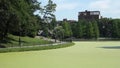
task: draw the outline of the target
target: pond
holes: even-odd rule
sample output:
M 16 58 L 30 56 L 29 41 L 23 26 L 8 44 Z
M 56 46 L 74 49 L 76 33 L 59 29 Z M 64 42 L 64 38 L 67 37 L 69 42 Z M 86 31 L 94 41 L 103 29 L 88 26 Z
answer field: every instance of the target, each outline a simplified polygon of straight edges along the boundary
M 19 52 L 4 53 L 0 53 L 0 68 L 120 68 L 120 49 L 113 48 L 113 49 L 102 48 L 102 47 L 115 46 L 119 46 L 120 48 L 120 43 L 119 41 L 115 42 L 116 41 L 97 42 L 91 41 L 93 42 L 86 41 L 88 42 L 83 41 L 81 42 L 75 42 L 74 41 L 75 45 L 70 47 L 57 49 L 48 50 L 38 51 Z

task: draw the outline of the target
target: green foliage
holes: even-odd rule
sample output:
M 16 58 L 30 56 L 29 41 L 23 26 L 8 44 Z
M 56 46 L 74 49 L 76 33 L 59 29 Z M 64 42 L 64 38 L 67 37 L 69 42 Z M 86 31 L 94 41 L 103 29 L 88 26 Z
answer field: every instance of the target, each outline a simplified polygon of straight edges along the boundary
M 58 26 L 54 28 L 53 33 L 55 34 L 52 34 L 56 37 L 54 38 L 57 39 L 61 40 L 65 37 L 64 36 L 65 31 L 62 26 Z
M 7 36 L 7 33 L 11 33 L 16 35 L 20 35 L 21 33 L 21 36 L 27 36 L 34 37 L 37 33 L 37 28 L 38 30 L 37 24 L 38 26 L 37 20 L 38 20 L 34 14 L 33 15 L 34 11 L 41 9 L 39 7 L 40 3 L 35 0 L 26 0 L 28 1 L 24 0 L 8 0 L 10 1 L 6 0 L 1 0 L 0 3 L 0 8 L 1 6 L 0 10 L 0 14 L 3 16 L 0 16 L 0 20 L 2 24 L 0 29 L 0 33 L 4 33 L 0 35 L 3 37 L 3 38 L 0 39 L 6 38 L 5 37 Z
M 71 26 L 70 24 L 73 35 L 73 37 L 77 37 L 77 29 L 76 31 L 77 26 L 76 28 L 77 24 L 75 24 L 79 22 L 74 22 L 76 23 L 72 23 Z
M 65 32 L 64 33 L 64 37 L 67 38 L 72 36 L 72 30 L 69 22 L 63 21 L 62 24 L 62 26 Z
M 43 19 L 44 21 L 42 22 L 46 23 L 50 23 L 53 18 L 54 20 L 55 16 L 53 13 L 57 10 L 55 10 L 57 5 L 55 3 L 54 4 L 52 0 L 48 0 L 48 4 L 43 7 L 41 11 L 40 9 L 40 13 L 43 15 Z
M 115 38 L 120 38 L 120 34 L 119 36 L 120 32 L 120 25 L 119 25 L 120 23 L 120 19 L 114 19 L 104 18 L 102 19 L 98 22 L 100 34 L 100 37 L 104 37 Z
M 89 22 L 85 25 L 87 26 L 86 29 L 86 38 L 90 39 L 93 38 L 94 35 L 92 22 Z
M 84 20 L 80 20 L 76 23 L 73 23 L 75 24 L 70 27 L 72 27 L 73 35 L 74 37 L 78 38 L 87 39 L 91 39 L 95 38 L 95 39 L 99 38 L 99 29 L 96 21 L 89 21 L 89 22 Z
M 56 10 L 55 10 L 57 5 L 55 3 L 54 4 L 52 0 L 48 0 L 48 4 L 43 7 L 41 7 L 40 13 L 42 14 L 42 18 L 41 16 L 42 22 L 40 22 L 41 30 L 43 30 L 44 34 L 42 35 L 46 37 L 51 37 L 51 34 L 53 30 L 56 26 L 56 19 L 54 13 Z
M 52 30 L 57 26 L 56 19 L 57 18 L 53 18 L 51 22 L 50 24 L 49 22 L 49 29 Z
M 42 36 L 49 37 L 49 31 L 48 27 L 43 26 L 45 27 L 43 29 L 44 35 Z
M 113 22 L 112 25 L 112 37 L 116 38 L 120 38 L 120 27 L 119 23 L 120 25 L 120 20 L 116 19 L 111 22 Z
M 76 30 L 77 38 L 82 38 L 83 36 L 83 27 L 85 27 L 81 24 L 85 23 L 83 21 L 79 21 L 76 26 L 77 29 L 74 30 Z
M 17 22 L 18 19 L 16 18 L 18 18 L 14 13 L 10 11 L 10 2 L 6 0 L 1 0 L 0 3 L 0 19 L 1 23 L 0 28 L 0 40 L 5 40 L 7 36 L 7 34 L 8 32 L 13 30 L 16 29 L 17 29 L 18 25 L 17 26 L 18 22 L 17 24 L 18 20 Z M 14 26 L 15 24 L 16 26 L 17 27 Z M 15 20 L 12 20 L 13 19 Z M 14 23 L 14 21 L 15 21 L 15 22 Z M 15 27 L 16 28 L 14 28 L 14 27 Z
M 111 27 L 112 27 L 110 22 L 111 20 L 112 19 L 104 18 L 99 20 L 99 24 L 97 25 L 99 25 L 100 35 L 102 37 L 110 37 L 111 35 Z
M 94 29 L 93 28 L 94 34 L 94 38 L 97 39 L 99 38 L 99 30 L 98 25 L 96 21 L 93 21 L 93 25 Z

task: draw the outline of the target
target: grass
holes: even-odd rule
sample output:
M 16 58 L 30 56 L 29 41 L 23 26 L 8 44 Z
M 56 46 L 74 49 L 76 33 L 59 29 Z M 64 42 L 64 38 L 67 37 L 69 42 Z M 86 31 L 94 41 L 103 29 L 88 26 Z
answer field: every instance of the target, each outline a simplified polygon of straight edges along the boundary
M 53 49 L 62 48 L 74 45 L 74 43 L 64 43 L 66 44 L 53 45 L 52 44 L 48 46 L 42 46 L 28 47 L 23 47 L 19 48 L 21 47 L 17 48 L 2 48 L 0 49 L 0 53 L 11 52 L 17 52 L 30 51 L 43 50 Z
M 120 46 L 120 42 L 118 41 L 109 41 L 103 42 L 105 41 L 98 42 L 100 41 L 96 42 L 92 41 L 93 42 L 85 41 L 87 42 L 81 41 L 83 42 L 75 42 L 75 45 L 71 47 L 56 49 L 49 50 L 37 51 L 20 52 L 4 53 L 0 53 L 0 68 L 120 68 L 120 49 L 112 48 L 113 49 L 103 48 L 104 47 L 111 47 Z
M 8 48 L 0 48 L 0 53 L 11 52 L 15 52 L 28 51 L 41 50 L 53 49 L 66 47 L 74 45 L 74 43 L 69 43 L 56 45 L 54 46 L 51 44 L 54 42 L 47 41 L 39 38 L 22 37 L 21 38 L 22 42 L 22 46 L 19 46 L 19 37 L 18 36 L 10 35 L 8 36 L 9 40 L 7 43 L 5 43 L 1 44 L 5 46 Z M 35 46 L 38 45 L 44 45 L 45 44 L 50 44 L 52 45 L 47 46 Z M 25 46 L 27 47 L 24 47 Z
M 52 43 L 52 42 L 41 39 L 37 38 L 23 37 L 21 37 L 22 46 L 30 46 L 37 45 L 48 44 Z M 19 46 L 19 37 L 18 36 L 10 35 L 8 36 L 9 40 L 7 43 L 1 44 L 7 47 L 10 47 Z

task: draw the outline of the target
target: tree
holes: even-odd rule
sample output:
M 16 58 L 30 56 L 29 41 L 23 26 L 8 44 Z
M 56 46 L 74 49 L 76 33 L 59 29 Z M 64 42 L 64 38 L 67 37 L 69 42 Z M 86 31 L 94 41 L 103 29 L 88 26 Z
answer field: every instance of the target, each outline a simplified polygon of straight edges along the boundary
M 96 21 L 93 21 L 92 25 L 93 24 L 94 37 L 95 39 L 99 38 L 99 30 L 98 25 Z
M 73 37 L 77 37 L 77 31 L 78 33 L 77 29 L 78 31 L 77 27 L 77 23 L 79 22 L 75 22 L 70 25 L 72 30 L 73 36 Z
M 111 23 L 111 19 L 109 18 L 103 18 L 99 20 L 98 24 L 100 35 L 100 37 L 110 37 L 111 35 L 111 30 L 112 26 Z
M 52 2 L 54 1 L 50 0 L 49 0 L 47 5 L 44 6 L 40 11 L 40 13 L 44 16 L 42 17 L 45 24 L 46 23 L 50 23 L 52 19 L 55 19 L 55 15 L 53 14 L 56 10 L 55 11 L 56 7 L 56 4 Z
M 72 31 L 70 25 L 70 23 L 65 21 L 63 21 L 62 24 L 62 26 L 65 31 L 64 35 L 66 39 L 67 38 L 68 38 L 72 36 Z
M 15 1 L 11 0 L 10 0 L 9 4 L 10 2 L 10 8 L 11 12 L 14 12 L 16 16 L 17 15 L 19 19 L 19 27 L 21 27 L 21 29 L 19 30 L 17 30 L 11 33 L 19 35 L 20 32 L 21 36 L 27 36 L 34 37 L 37 33 L 37 29 L 36 24 L 37 26 L 37 20 L 38 20 L 34 14 L 33 14 L 36 10 L 40 9 L 40 5 L 39 7 L 40 3 L 38 2 L 36 1 L 38 0 L 13 0 Z
M 82 38 L 83 36 L 83 24 L 82 26 L 83 21 L 81 19 L 77 24 L 76 28 L 78 28 L 76 30 L 77 38 Z
M 62 40 L 64 37 L 64 32 L 65 32 L 62 26 L 56 26 L 53 31 L 54 39 L 55 37 L 55 43 L 57 38 L 58 39 L 62 41 Z
M 119 34 L 118 38 L 120 38 L 120 19 L 118 19 L 118 34 Z
M 112 21 L 112 37 L 115 38 L 119 38 L 119 23 L 120 21 L 116 19 Z
M 56 10 L 55 9 L 56 9 L 56 4 L 55 3 L 54 4 L 52 0 L 50 0 L 48 1 L 48 4 L 43 7 L 42 7 L 42 9 L 40 10 L 40 12 L 42 14 L 42 19 L 43 21 L 42 22 L 47 24 L 45 24 L 46 25 L 45 27 L 46 27 L 47 31 L 50 31 L 51 32 L 50 30 L 51 30 L 51 28 L 53 28 L 53 26 L 51 26 L 51 21 L 52 23 L 55 23 L 55 19 L 56 19 L 54 13 Z M 45 30 L 44 27 L 43 30 Z M 56 27 L 54 26 L 54 27 Z
M 93 38 L 94 35 L 92 22 L 88 22 L 87 24 L 86 31 L 86 38 L 90 39 Z
M 51 22 L 50 24 L 49 22 L 49 29 L 52 30 L 57 26 L 56 19 L 57 18 L 53 18 Z
M 6 0 L 0 0 L 0 19 L 1 23 L 0 28 L 0 40 L 8 40 L 7 37 L 8 33 L 10 33 L 15 35 L 24 36 L 28 36 L 33 37 L 37 34 L 38 26 L 37 28 L 38 22 L 37 24 L 38 19 L 36 17 L 33 13 L 37 10 L 40 9 L 40 5 L 39 7 L 40 3 L 38 2 L 36 1 L 38 0 L 8 0 L 10 1 Z
M 10 1 L 5 0 L 1 0 L 0 3 L 0 19 L 1 23 L 0 28 L 0 40 L 4 40 L 5 41 L 7 36 L 9 32 L 14 31 L 16 28 L 17 30 L 18 24 L 18 20 L 19 22 L 18 17 L 13 11 L 12 13 Z
M 76 37 L 79 38 L 88 38 L 86 39 L 96 38 L 96 40 L 99 36 L 99 27 L 98 29 L 97 21 L 91 21 L 79 20 L 75 27 L 77 29 L 74 30 L 76 34 Z

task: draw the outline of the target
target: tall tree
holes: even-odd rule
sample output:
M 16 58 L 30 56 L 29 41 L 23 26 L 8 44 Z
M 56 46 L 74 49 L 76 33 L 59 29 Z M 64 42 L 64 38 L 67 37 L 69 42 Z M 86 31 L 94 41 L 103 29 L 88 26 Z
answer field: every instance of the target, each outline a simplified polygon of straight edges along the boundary
M 42 10 L 40 10 L 40 12 L 42 15 L 42 19 L 43 21 L 41 22 L 45 23 L 46 27 L 45 25 L 45 29 L 43 28 L 44 31 L 46 28 L 48 33 L 50 31 L 51 33 L 50 29 L 51 31 L 51 27 L 53 30 L 53 26 L 51 25 L 51 21 L 53 23 L 55 23 L 56 18 L 55 17 L 54 13 L 56 10 L 56 6 L 58 6 L 54 3 L 53 2 L 52 0 L 48 0 L 48 4 L 43 7 L 42 6 Z M 54 25 L 54 27 L 55 27 L 55 26 Z
M 35 11 L 38 9 L 40 9 L 39 5 L 40 3 L 36 1 L 38 0 L 8 0 L 10 1 L 6 0 L 0 0 L 0 19 L 1 23 L 0 30 L 0 36 L 1 34 L 0 38 L 3 39 L 7 36 L 8 33 L 11 33 L 17 35 L 21 35 L 19 34 L 23 35 L 27 35 L 33 37 L 36 35 L 37 31 L 37 26 L 36 28 L 37 23 L 37 19 L 38 20 L 33 13 Z M 20 34 L 18 33 L 21 32 Z M 18 28 L 19 27 L 21 28 Z
M 94 37 L 96 39 L 100 38 L 99 37 L 99 30 L 98 25 L 96 21 L 93 21 L 92 25 L 93 24 Z
M 1 23 L 0 28 L 0 38 L 1 40 L 5 40 L 7 36 L 8 32 L 12 31 L 16 29 L 17 29 L 19 20 L 18 19 L 19 17 L 13 12 L 11 8 L 11 4 L 10 1 L 4 0 L 0 0 L 0 19 Z
M 112 33 L 112 37 L 114 38 L 118 38 L 119 36 L 119 20 L 116 19 L 112 21 L 112 31 L 111 29 Z
M 83 36 L 83 27 L 82 23 L 83 25 L 83 20 L 80 20 L 77 24 L 76 28 L 78 28 L 76 30 L 77 38 L 82 38 Z
M 94 35 L 92 22 L 88 22 L 87 24 L 86 31 L 86 38 L 90 39 L 93 38 Z
M 68 38 L 72 36 L 72 30 L 70 26 L 70 23 L 66 21 L 63 21 L 62 24 L 62 26 L 65 31 L 64 35 L 66 39 L 67 38 Z
M 53 31 L 55 40 L 56 43 L 56 39 L 61 40 L 61 42 L 64 37 L 64 34 L 65 32 L 62 26 L 56 26 Z
M 52 2 L 54 1 L 50 0 L 49 0 L 47 5 L 45 5 L 42 9 L 41 11 L 40 9 L 40 13 L 44 16 L 42 17 L 45 23 L 50 23 L 52 20 L 53 19 L 55 18 L 54 12 L 56 11 L 56 4 Z
M 112 20 L 108 18 L 103 18 L 99 20 L 98 24 L 100 35 L 100 37 L 107 37 L 111 36 L 111 31 L 110 33 L 111 29 L 111 26 L 112 28 L 110 21 Z
M 57 25 L 56 21 L 57 23 L 56 18 L 53 18 L 51 22 L 50 24 L 49 22 L 49 29 L 52 30 L 57 26 Z
M 73 37 L 77 37 L 77 31 L 78 33 L 77 28 L 77 23 L 79 22 L 76 22 L 71 24 L 72 34 L 73 32 Z

